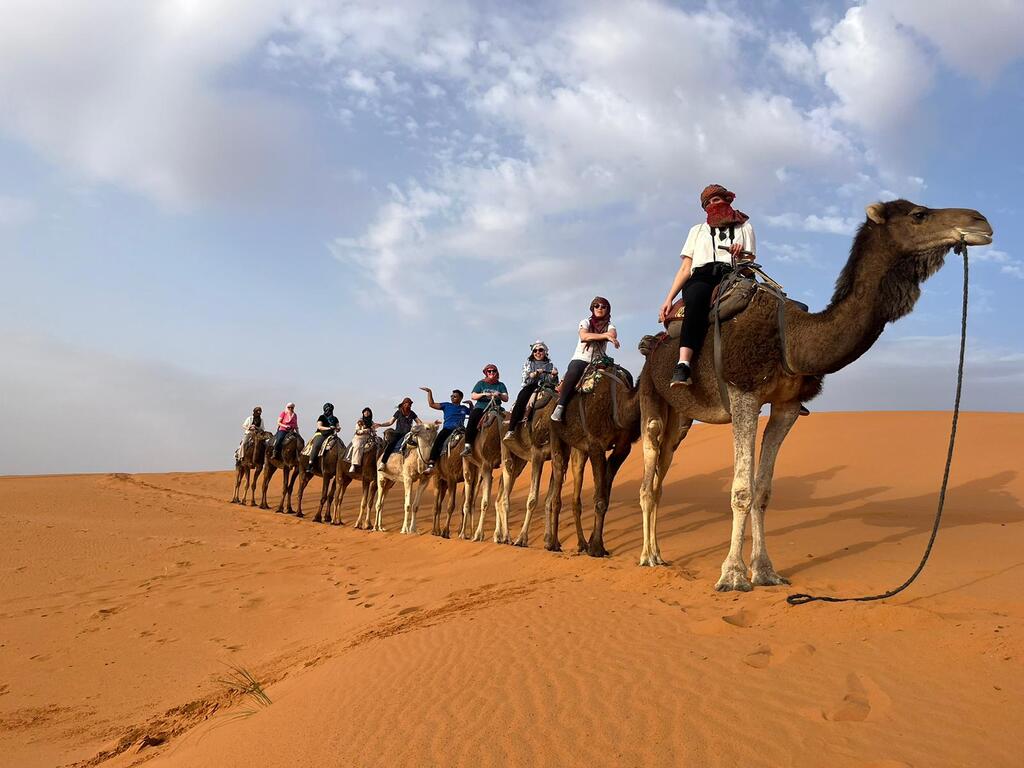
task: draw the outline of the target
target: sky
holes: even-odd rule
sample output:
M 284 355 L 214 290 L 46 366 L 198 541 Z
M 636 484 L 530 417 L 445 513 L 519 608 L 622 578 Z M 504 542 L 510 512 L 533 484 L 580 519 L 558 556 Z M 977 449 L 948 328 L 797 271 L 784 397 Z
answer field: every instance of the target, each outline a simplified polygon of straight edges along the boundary
M 636 374 L 643 363 L 635 342 L 653 331 L 688 228 L 700 220 L 699 191 L 713 181 L 731 188 L 756 229 L 760 264 L 815 311 L 825 307 L 868 203 L 904 197 L 930 207 L 976 207 L 993 223 L 995 243 L 971 250 L 971 297 L 964 409 L 1024 411 L 1022 188 L 1024 177 L 1024 3 L 1011 0 L 865 0 L 861 2 L 536 2 L 185 0 L 67 2 L 3 0 L 0 55 L 0 254 L 5 297 L 0 304 L 0 398 L 11 438 L 0 449 L 0 474 L 229 468 L 242 421 L 257 403 L 271 419 L 292 399 L 306 433 L 328 399 L 347 426 L 369 404 L 381 420 L 408 394 L 420 416 L 431 415 L 419 386 L 471 389 L 485 363 L 496 363 L 513 393 L 532 341 L 544 338 L 563 369 L 592 296 L 607 296 L 623 344 L 616 357 Z M 949 409 L 954 394 L 962 273 L 953 256 L 926 287 L 914 313 L 894 324 L 862 359 L 829 378 L 811 410 Z

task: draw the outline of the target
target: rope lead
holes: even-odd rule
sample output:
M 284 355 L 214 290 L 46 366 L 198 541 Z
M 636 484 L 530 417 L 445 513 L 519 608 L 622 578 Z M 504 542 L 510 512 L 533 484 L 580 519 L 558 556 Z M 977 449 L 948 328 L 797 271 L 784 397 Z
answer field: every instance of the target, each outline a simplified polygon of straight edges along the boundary
M 792 606 L 802 605 L 816 601 L 835 603 L 844 602 L 865 602 L 886 599 L 903 591 L 916 579 L 923 569 L 931 553 L 938 531 L 943 510 L 955 441 L 960 405 L 965 355 L 968 303 L 968 250 L 964 234 L 953 251 L 963 256 L 963 292 L 961 333 L 957 381 L 951 429 L 945 466 L 934 523 L 929 540 L 923 555 L 916 569 L 904 583 L 897 587 L 884 593 L 858 597 L 819 596 L 801 593 L 790 594 L 786 599 L 787 603 Z

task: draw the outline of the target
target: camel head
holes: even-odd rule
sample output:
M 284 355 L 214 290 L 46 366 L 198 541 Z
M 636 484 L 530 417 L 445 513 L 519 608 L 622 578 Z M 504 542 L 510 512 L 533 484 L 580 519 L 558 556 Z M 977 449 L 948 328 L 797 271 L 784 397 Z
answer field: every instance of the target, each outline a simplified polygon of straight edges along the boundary
M 881 299 L 879 308 L 882 322 L 891 322 L 910 312 L 920 295 L 920 285 L 943 265 L 946 254 L 963 240 L 968 245 L 983 245 L 992 242 L 992 227 L 984 216 L 975 210 L 954 208 L 932 209 L 901 199 L 883 203 L 873 203 L 866 208 L 867 218 L 855 238 L 850 259 L 837 281 L 833 303 L 852 294 L 857 295 L 857 277 L 865 272 L 873 272 L 879 279 L 878 289 Z

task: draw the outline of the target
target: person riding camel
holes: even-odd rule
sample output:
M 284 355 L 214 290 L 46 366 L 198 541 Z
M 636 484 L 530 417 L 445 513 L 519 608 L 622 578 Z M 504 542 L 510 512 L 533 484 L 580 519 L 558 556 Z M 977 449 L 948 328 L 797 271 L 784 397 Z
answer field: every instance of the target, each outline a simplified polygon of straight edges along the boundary
M 540 386 L 548 386 L 554 388 L 558 382 L 558 370 L 550 360 L 548 346 L 542 340 L 535 340 L 531 346 L 531 353 L 524 364 L 522 372 L 522 388 L 517 396 L 511 415 L 508 430 L 503 439 L 510 440 L 514 437 L 514 431 L 523 418 L 530 398 Z
M 404 436 L 411 431 L 413 424 L 422 425 L 422 422 L 411 407 L 413 402 L 410 398 L 406 397 L 400 403 L 393 416 L 389 421 L 379 424 L 380 427 L 389 427 L 394 425 L 394 429 L 385 447 L 378 465 L 379 470 L 384 468 L 390 456 Z
M 686 308 L 679 339 L 680 348 L 678 362 L 674 369 L 670 386 L 690 386 L 692 379 L 692 367 L 703 345 L 708 326 L 708 317 L 713 289 L 741 262 L 754 260 L 756 251 L 756 242 L 753 228 L 747 215 L 731 207 L 736 195 L 721 185 L 711 184 L 703 190 L 700 197 L 701 206 L 706 211 L 706 220 L 691 227 L 680 253 L 681 263 L 659 313 L 659 321 L 663 323 L 670 313 L 676 296 L 681 292 Z
M 273 450 L 273 455 L 275 459 L 280 460 L 281 458 L 283 441 L 290 432 L 297 432 L 298 420 L 294 402 L 288 402 L 286 406 L 285 410 L 280 413 L 277 424 L 277 432 L 275 436 Z
M 444 402 L 439 404 L 434 401 L 431 388 L 427 387 L 420 387 L 427 395 L 429 408 L 443 411 L 443 420 L 442 429 L 438 432 L 431 449 L 428 464 L 425 472 L 430 473 L 433 469 L 440 456 L 441 451 L 447 439 L 454 431 L 463 427 L 471 412 L 470 407 L 462 403 L 464 395 L 462 391 L 456 388 L 452 391 L 449 402 Z
M 312 439 L 312 444 L 307 469 L 308 473 L 314 473 L 319 468 L 319 451 L 325 440 L 340 431 L 340 424 L 338 418 L 333 415 L 334 407 L 330 402 L 324 404 L 322 415 L 318 416 L 316 433 Z
M 562 421 L 565 407 L 571 398 L 583 374 L 590 363 L 605 356 L 607 345 L 609 341 L 617 350 L 620 346 L 615 326 L 610 322 L 611 314 L 610 301 L 597 295 L 592 301 L 590 306 L 591 316 L 580 321 L 578 328 L 579 341 L 573 356 L 568 365 L 562 383 L 558 403 L 550 416 L 552 421 Z
M 465 445 L 462 452 L 462 456 L 469 456 L 472 452 L 472 447 L 477 435 L 480 421 L 484 414 L 492 403 L 507 402 L 509 398 L 506 386 L 499 379 L 499 372 L 495 364 L 488 364 L 483 367 L 484 378 L 475 384 L 470 396 L 475 404 L 468 421 Z
M 376 437 L 375 430 L 382 425 L 374 423 L 372 410 L 366 406 L 362 411 L 360 419 L 356 423 L 352 443 L 350 466 L 350 473 L 354 474 L 360 467 L 363 455 L 368 443 L 372 442 Z
M 671 387 L 690 386 L 692 382 L 692 368 L 701 350 L 707 331 L 713 290 L 735 267 L 756 258 L 756 238 L 748 215 L 731 207 L 736 195 L 722 185 L 712 184 L 703 190 L 699 199 L 706 214 L 706 220 L 693 226 L 690 230 L 680 253 L 681 263 L 659 313 L 659 322 L 664 323 L 670 313 L 676 297 L 681 292 L 686 309 L 682 322 L 679 340 L 679 356 L 670 383 Z M 801 404 L 800 415 L 806 415 L 810 412 Z
M 244 420 L 243 425 L 243 436 L 236 451 L 236 461 L 241 461 L 243 456 L 243 449 L 246 438 L 253 434 L 257 435 L 263 431 L 262 408 L 259 406 L 254 407 L 251 415 Z

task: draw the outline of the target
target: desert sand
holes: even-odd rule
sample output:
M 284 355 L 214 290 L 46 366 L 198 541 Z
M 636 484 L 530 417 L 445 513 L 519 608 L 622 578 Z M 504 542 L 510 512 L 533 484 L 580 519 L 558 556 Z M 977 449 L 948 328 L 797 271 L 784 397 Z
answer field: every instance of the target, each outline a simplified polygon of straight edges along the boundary
M 401 536 L 398 496 L 385 509 L 393 533 L 373 534 L 351 529 L 358 494 L 350 489 L 343 528 L 229 504 L 232 473 L 0 478 L 0 763 L 4 766 L 491 766 L 1020 766 L 1024 726 L 1024 553 L 1024 483 L 1019 470 L 1024 414 L 964 414 L 942 529 L 930 563 L 911 590 L 885 603 L 788 606 L 784 597 L 792 590 L 852 595 L 882 591 L 909 576 L 923 550 L 934 512 L 950 420 L 945 413 L 819 413 L 800 420 L 782 451 L 767 526 L 771 558 L 793 586 L 723 594 L 712 591 L 729 537 L 730 429 L 698 424 L 683 445 L 667 480 L 659 530 L 667 568 L 639 569 L 638 490 L 642 459 L 635 449 L 616 482 L 605 540 L 613 556 L 600 561 L 575 554 L 571 513 L 562 515 L 562 555 L 542 550 L 543 521 L 536 521 L 529 549 L 431 537 L 429 493 L 420 512 L 420 536 Z M 251 671 L 272 702 L 263 706 L 223 685 L 231 664 Z M 525 482 L 520 481 L 509 521 L 514 536 L 522 520 Z

